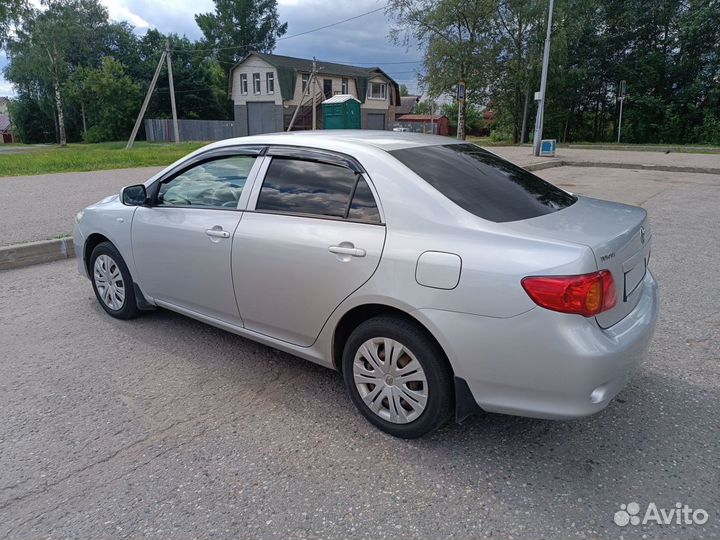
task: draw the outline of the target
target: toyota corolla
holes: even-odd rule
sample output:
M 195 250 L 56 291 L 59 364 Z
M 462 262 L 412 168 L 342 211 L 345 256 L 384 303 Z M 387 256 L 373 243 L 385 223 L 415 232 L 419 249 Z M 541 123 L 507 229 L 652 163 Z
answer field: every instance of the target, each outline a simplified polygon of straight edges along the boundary
M 648 268 L 652 237 L 644 209 L 571 194 L 471 143 L 406 133 L 362 131 L 337 131 L 263 135 L 222 141 L 200 149 L 141 184 L 128 187 L 77 214 L 74 238 L 80 272 L 89 278 L 101 307 L 111 316 L 124 320 L 160 306 L 342 372 L 351 400 L 371 423 L 392 435 L 409 438 L 424 435 L 453 417 L 459 421 L 477 410 L 565 420 L 598 412 L 623 388 L 647 352 L 658 313 L 657 285 Z

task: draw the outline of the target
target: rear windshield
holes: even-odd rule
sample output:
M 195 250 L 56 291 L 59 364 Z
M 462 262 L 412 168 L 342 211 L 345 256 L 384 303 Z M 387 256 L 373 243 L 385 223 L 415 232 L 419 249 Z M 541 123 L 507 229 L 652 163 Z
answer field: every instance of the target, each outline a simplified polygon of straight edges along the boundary
M 472 144 L 451 144 L 440 146 L 426 146 L 390 151 L 392 155 L 448 198 L 464 209 L 484 219 L 496 222 L 505 222 L 527 219 L 554 212 L 572 205 L 578 199 L 527 171 Z

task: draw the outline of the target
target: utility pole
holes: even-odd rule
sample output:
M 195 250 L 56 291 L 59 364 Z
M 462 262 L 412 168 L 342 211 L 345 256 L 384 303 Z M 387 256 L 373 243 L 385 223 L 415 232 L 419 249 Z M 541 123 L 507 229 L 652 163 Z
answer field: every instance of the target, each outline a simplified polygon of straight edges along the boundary
M 158 77 L 168 51 L 163 51 L 157 66 L 149 88 L 139 113 L 125 149 L 131 149 L 135 139 L 148 105 L 151 96 L 157 82 Z
M 431 134 L 435 134 L 434 123 L 434 102 L 431 97 L 430 99 L 431 113 Z
M 625 97 L 626 91 L 626 80 L 621 80 L 620 84 L 619 93 L 620 107 L 619 111 L 618 132 L 618 137 L 617 142 L 620 143 L 621 139 L 622 120 L 623 110 L 623 105 Z
M 312 96 L 312 130 L 316 130 L 316 107 L 317 85 L 316 75 L 317 69 L 316 59 L 317 58 L 313 57 L 313 62 L 312 75 L 311 77 L 313 81 Z
M 287 130 L 291 131 L 297 117 L 297 113 L 305 100 L 305 97 L 309 95 L 315 87 L 315 78 L 317 70 L 317 63 L 313 57 L 313 69 L 308 78 L 308 82 L 304 92 L 295 108 L 295 112 L 294 112 Z M 313 109 L 313 119 L 315 115 L 315 96 L 313 95 L 312 103 Z M 315 122 L 313 121 L 313 129 L 315 129 Z
M 167 62 L 171 103 L 172 114 L 173 118 L 174 140 L 176 144 L 180 142 L 175 96 L 172 66 L 171 55 L 169 40 L 166 40 L 166 45 L 165 54 Z
M 551 36 L 553 10 L 554 0 L 549 0 L 549 11 L 548 16 L 546 38 L 544 47 L 542 73 L 541 76 L 541 86 L 539 94 L 538 105 L 535 128 L 534 143 L 534 155 L 539 157 L 543 129 L 545 97 L 549 60 Z

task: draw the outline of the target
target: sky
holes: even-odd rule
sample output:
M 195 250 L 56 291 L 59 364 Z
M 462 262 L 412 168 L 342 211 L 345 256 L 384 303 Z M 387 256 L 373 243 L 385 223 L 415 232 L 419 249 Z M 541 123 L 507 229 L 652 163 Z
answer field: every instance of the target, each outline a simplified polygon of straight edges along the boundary
M 421 68 L 421 54 L 416 47 L 407 48 L 393 44 L 388 36 L 392 24 L 382 10 L 346 23 L 298 37 L 279 41 L 274 53 L 309 58 L 316 57 L 321 60 L 368 66 L 379 66 L 400 84 L 406 84 L 411 94 L 417 91 L 417 70 Z M 155 28 L 164 33 L 174 32 L 194 40 L 200 39 L 202 35 L 194 20 L 194 14 L 213 11 L 215 6 L 212 0 L 100 0 L 108 9 L 111 19 L 130 22 L 135 27 L 138 34 L 142 34 L 150 28 Z M 387 0 L 278 0 L 278 9 L 281 21 L 289 23 L 287 35 L 296 34 L 364 13 L 384 6 Z M 0 75 L 0 95 L 13 95 L 12 86 Z M 0 71 L 7 62 L 5 55 L 0 52 Z

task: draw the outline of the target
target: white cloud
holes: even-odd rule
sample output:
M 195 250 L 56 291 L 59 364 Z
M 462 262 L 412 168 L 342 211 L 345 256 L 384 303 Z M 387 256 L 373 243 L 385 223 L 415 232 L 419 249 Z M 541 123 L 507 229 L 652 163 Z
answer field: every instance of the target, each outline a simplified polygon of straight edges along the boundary
M 126 21 L 138 28 L 145 29 L 153 27 L 153 25 L 132 11 L 125 5 L 123 0 L 101 0 L 101 2 L 108 10 L 110 18 L 117 21 Z

